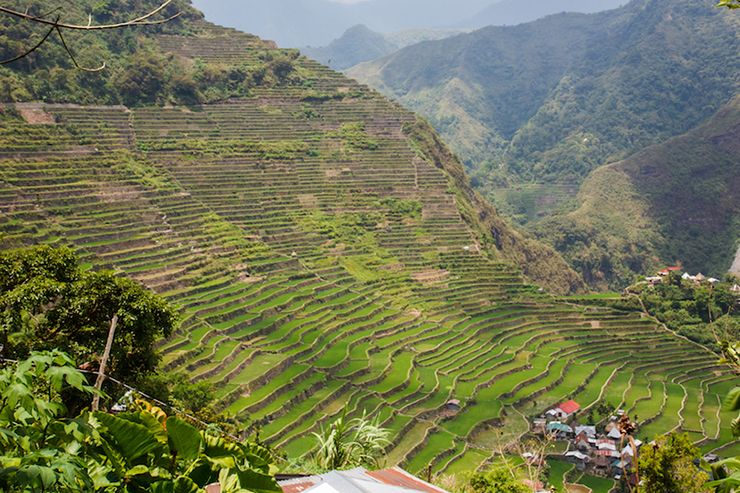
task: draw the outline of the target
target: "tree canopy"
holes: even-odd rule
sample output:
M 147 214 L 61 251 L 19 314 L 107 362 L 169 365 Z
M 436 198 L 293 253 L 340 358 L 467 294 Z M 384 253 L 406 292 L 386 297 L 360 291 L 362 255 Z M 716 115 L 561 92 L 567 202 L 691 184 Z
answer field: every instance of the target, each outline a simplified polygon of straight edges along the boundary
M 0 303 L 4 309 L 1 315 L 3 357 L 25 357 L 33 350 L 61 349 L 80 362 L 90 362 L 93 368 L 103 352 L 112 318 L 117 315 L 118 321 L 106 372 L 122 381 L 135 382 L 137 378 L 154 370 L 160 361 L 154 345 L 158 338 L 169 336 L 179 323 L 179 315 L 164 299 L 130 279 L 116 276 L 112 271 L 84 272 L 79 269 L 77 256 L 69 248 L 40 247 L 2 252 L 0 256 Z
M 679 435 L 674 432 L 669 436 L 662 436 L 656 437 L 655 441 L 642 447 L 639 462 L 641 477 L 644 482 L 640 489 L 640 493 L 698 493 L 714 491 L 706 484 L 710 478 L 706 472 L 700 470 L 694 463 L 694 459 L 698 456 L 698 452 L 689 438 L 688 434 Z

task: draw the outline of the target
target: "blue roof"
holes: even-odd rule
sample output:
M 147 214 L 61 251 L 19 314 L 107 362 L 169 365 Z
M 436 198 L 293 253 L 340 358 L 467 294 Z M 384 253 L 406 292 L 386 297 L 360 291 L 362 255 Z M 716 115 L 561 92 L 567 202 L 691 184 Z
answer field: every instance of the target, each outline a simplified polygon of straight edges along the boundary
M 554 430 L 566 432 L 572 432 L 572 431 L 571 427 L 565 424 L 557 422 L 550 422 L 552 423 L 548 423 L 547 428 L 548 431 Z

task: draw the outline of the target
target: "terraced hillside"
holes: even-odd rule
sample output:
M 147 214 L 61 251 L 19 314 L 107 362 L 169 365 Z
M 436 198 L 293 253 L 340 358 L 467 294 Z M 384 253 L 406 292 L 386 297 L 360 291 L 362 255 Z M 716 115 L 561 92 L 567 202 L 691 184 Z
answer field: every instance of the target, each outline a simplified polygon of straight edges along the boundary
M 728 417 L 720 412 L 718 398 L 728 390 L 730 374 L 714 365 L 716 356 L 664 330 L 647 318 L 557 302 L 525 279 L 505 250 L 519 241 L 514 233 L 490 228 L 492 207 L 480 203 L 432 135 L 408 111 L 323 66 L 292 54 L 301 85 L 255 88 L 251 98 L 191 107 L 143 108 L 22 105 L 5 108 L 0 128 L 0 227 L 3 249 L 39 243 L 72 244 L 88 268 L 110 268 L 140 281 L 181 308 L 185 319 L 179 332 L 161 345 L 164 368 L 198 381 L 209 380 L 219 389 L 217 407 L 261 425 L 261 439 L 297 457 L 312 450 L 311 434 L 347 406 L 352 414 L 378 416 L 395 437 L 388 449 L 388 463 L 405 463 L 413 473 L 431 464 L 437 472 L 475 468 L 491 455 L 503 436 L 508 440 L 527 429 L 524 416 L 538 413 L 568 396 L 586 408 L 604 399 L 640 417 L 640 437 L 683 428 L 708 451 L 731 442 Z M 250 36 L 208 26 L 202 37 L 160 37 L 162 50 L 225 65 L 243 59 L 257 60 L 271 47 Z M 460 399 L 462 407 L 456 414 L 446 411 L 448 399 Z

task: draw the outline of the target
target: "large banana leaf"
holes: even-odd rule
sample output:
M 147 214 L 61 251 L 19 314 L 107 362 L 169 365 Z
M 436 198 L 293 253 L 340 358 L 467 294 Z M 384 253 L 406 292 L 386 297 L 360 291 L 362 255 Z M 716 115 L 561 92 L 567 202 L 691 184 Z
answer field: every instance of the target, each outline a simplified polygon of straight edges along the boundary
M 188 423 L 175 417 L 169 417 L 166 422 L 167 433 L 170 450 L 177 452 L 177 457 L 182 459 L 191 461 L 197 459 L 202 450 L 202 440 L 200 432 L 194 427 Z
M 95 412 L 94 415 L 108 430 L 108 434 L 114 438 L 115 444 L 110 445 L 118 451 L 131 466 L 131 462 L 142 456 L 155 451 L 162 446 L 153 433 L 144 426 L 115 416 L 100 412 Z

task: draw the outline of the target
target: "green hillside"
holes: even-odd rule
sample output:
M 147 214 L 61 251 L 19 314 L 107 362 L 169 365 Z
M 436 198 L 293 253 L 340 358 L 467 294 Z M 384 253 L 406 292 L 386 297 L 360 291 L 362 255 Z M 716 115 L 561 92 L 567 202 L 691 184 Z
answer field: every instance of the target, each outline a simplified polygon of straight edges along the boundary
M 529 427 L 524 418 L 572 397 L 585 409 L 602 400 L 641 416 L 640 439 L 676 428 L 685 430 L 707 451 L 729 444 L 723 453 L 735 452 L 729 426 L 733 414 L 720 412 L 718 403 L 735 376 L 716 364 L 717 355 L 666 330 L 648 316 L 579 304 L 579 297 L 560 301 L 549 294 L 583 292 L 582 279 L 551 249 L 510 229 L 488 202 L 470 188 L 461 164 L 424 119 L 324 66 L 249 35 L 211 25 L 193 16 L 186 26 L 198 35 L 160 33 L 140 41 L 173 77 L 193 77 L 192 91 L 183 93 L 167 81 L 148 104 L 4 103 L 0 125 L 0 241 L 4 249 L 40 244 L 72 245 L 86 269 L 112 269 L 163 295 L 183 313 L 180 330 L 160 344 L 163 370 L 217 387 L 215 407 L 261 426 L 260 439 L 296 458 L 312 449 L 311 434 L 347 407 L 351 416 L 377 416 L 395 437 L 387 449 L 387 464 L 403 463 L 414 473 L 431 464 L 434 471 L 474 469 L 494 452 L 502 438 L 515 439 Z M 23 84 L 40 84 L 51 74 L 10 68 L 7 72 Z M 187 99 L 217 87 L 224 98 L 197 102 Z M 240 69 L 251 76 L 230 89 L 228 75 Z M 459 398 L 462 410 L 448 414 L 446 402 Z M 122 86 L 112 86 L 107 94 L 116 98 Z
M 428 117 L 440 134 L 463 159 L 474 187 L 498 206 L 503 214 L 520 224 L 530 225 L 539 237 L 555 237 L 557 233 L 532 224 L 564 208 L 594 169 L 623 160 L 646 148 L 684 134 L 707 121 L 739 91 L 735 75 L 740 67 L 737 51 L 725 49 L 738 43 L 738 19 L 734 12 L 714 8 L 714 2 L 704 1 L 634 1 L 617 10 L 589 15 L 561 14 L 520 26 L 485 28 L 467 35 L 408 48 L 377 61 L 360 65 L 348 73 Z M 732 263 L 731 243 L 737 238 L 737 231 L 714 224 L 714 231 L 723 230 L 720 238 L 706 236 L 703 250 L 695 241 L 689 250 L 679 246 L 685 238 L 682 220 L 658 196 L 648 193 L 640 196 L 661 226 L 644 235 L 646 218 L 640 218 L 632 225 L 621 219 L 626 230 L 614 233 L 603 220 L 593 220 L 568 233 L 584 240 L 555 239 L 551 241 L 593 287 L 609 285 L 623 287 L 632 275 L 658 263 L 684 262 L 689 267 L 720 277 Z M 723 197 L 719 201 L 735 203 L 736 191 L 731 187 L 711 188 L 704 193 Z M 704 156 L 694 149 L 677 156 L 674 148 L 667 160 L 700 161 Z M 670 178 L 676 188 L 692 188 L 696 177 L 676 174 Z M 599 250 L 575 247 L 574 243 L 600 244 Z M 721 176 L 721 170 L 706 170 Z
M 478 178 L 496 183 L 580 183 L 594 168 L 633 153 L 646 146 L 686 132 L 707 119 L 731 98 L 737 88 L 733 76 L 740 62 L 734 52 L 724 49 L 738 40 L 737 18 L 707 1 L 633 1 L 620 9 L 596 14 L 559 14 L 519 26 L 485 28 L 470 34 L 410 47 L 383 59 L 361 65 L 348 74 L 426 115 Z
M 572 211 L 560 213 L 534 224 L 530 229 L 536 236 L 553 243 L 592 285 L 604 285 L 611 279 L 631 280 L 632 272 L 650 272 L 659 270 L 661 259 L 680 264 L 687 272 L 720 275 L 734 256 L 740 231 L 738 216 L 740 212 L 740 198 L 737 193 L 740 177 L 737 165 L 738 138 L 737 130 L 740 119 L 740 101 L 736 97 L 707 123 L 684 135 L 647 149 L 624 161 L 602 167 L 592 173 L 584 183 L 574 202 Z M 653 258 L 646 252 L 656 252 Z

